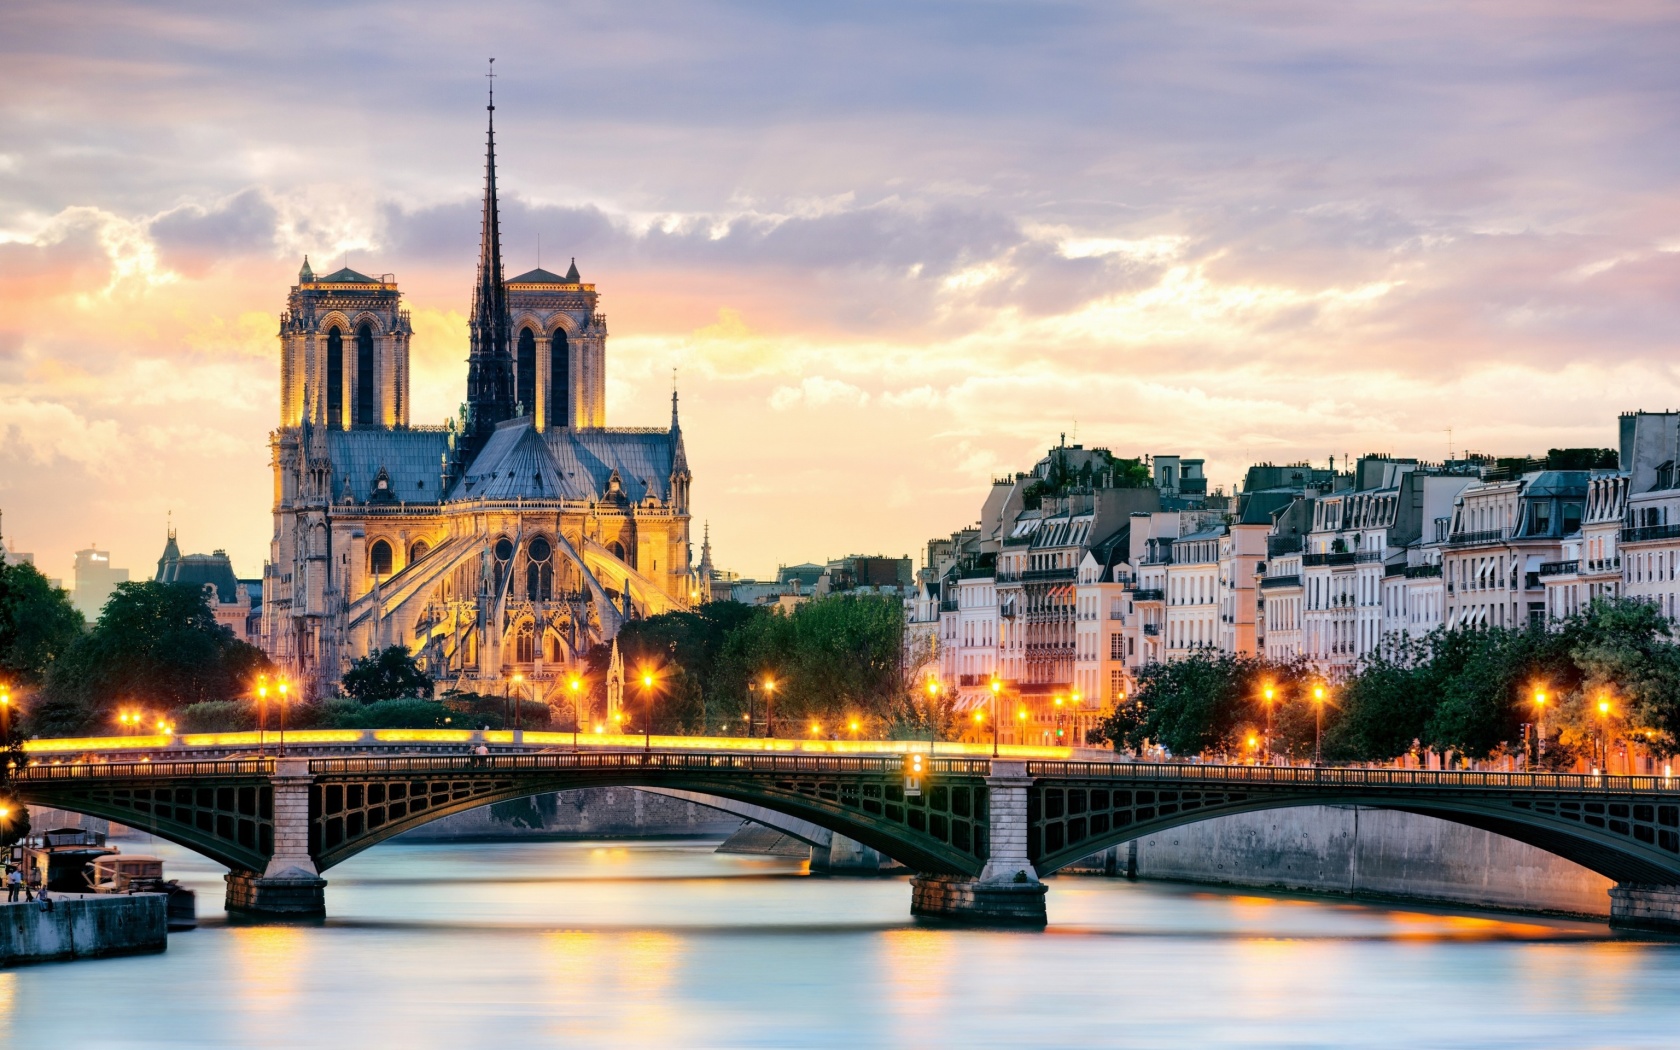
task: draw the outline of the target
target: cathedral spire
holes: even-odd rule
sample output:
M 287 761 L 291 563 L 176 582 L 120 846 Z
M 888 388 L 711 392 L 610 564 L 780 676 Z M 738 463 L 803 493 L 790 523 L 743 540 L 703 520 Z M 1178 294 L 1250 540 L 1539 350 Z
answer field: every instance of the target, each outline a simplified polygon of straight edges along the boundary
M 463 470 L 481 448 L 497 424 L 513 417 L 513 370 L 501 252 L 494 144 L 493 58 L 491 63 L 484 192 L 481 222 L 481 250 L 469 324 L 471 338 L 467 398 L 469 412 L 460 465 Z

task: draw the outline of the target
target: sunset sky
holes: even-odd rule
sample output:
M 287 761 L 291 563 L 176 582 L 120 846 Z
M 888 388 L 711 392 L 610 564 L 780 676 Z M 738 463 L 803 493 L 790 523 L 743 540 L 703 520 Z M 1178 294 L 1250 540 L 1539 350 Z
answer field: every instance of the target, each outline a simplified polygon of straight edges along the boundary
M 609 424 L 663 425 L 677 368 L 698 525 L 709 519 L 718 564 L 751 575 L 848 553 L 917 554 L 927 539 L 973 522 L 991 477 L 1028 466 L 1061 435 L 1122 453 L 1205 455 L 1212 483 L 1229 487 L 1248 463 L 1382 451 L 1440 459 L 1452 447 L 1507 455 L 1613 442 L 1618 411 L 1680 407 L 1680 5 L 1658 2 L 1003 2 L 433 4 L 11 3 L 0 7 L 0 502 L 6 543 L 68 578 L 73 550 L 95 542 L 139 575 L 152 571 L 171 510 L 185 551 L 227 548 L 242 576 L 259 574 L 271 532 L 268 433 L 277 420 L 278 314 L 301 263 L 397 275 L 414 318 L 414 421 L 442 422 L 461 402 L 483 157 L 485 57 L 495 55 L 504 248 L 510 272 L 576 261 L 608 313 Z

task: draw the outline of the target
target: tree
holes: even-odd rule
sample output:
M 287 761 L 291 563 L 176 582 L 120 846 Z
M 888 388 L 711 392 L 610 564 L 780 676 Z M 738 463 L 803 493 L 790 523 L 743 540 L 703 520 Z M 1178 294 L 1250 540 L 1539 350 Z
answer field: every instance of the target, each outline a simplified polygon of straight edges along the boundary
M 52 661 L 67 651 L 84 630 L 84 619 L 71 604 L 65 591 L 54 587 L 32 564 L 11 565 L 0 561 L 0 682 L 15 685 L 35 685 L 40 683 Z
M 197 586 L 148 581 L 121 583 L 108 600 L 97 623 L 49 666 L 39 702 L 30 714 L 32 730 L 45 736 L 111 730 L 117 709 L 132 706 L 153 713 L 172 712 L 191 704 L 246 696 L 257 676 L 272 670 L 266 656 L 217 623 L 202 590 Z
M 433 681 L 420 667 L 414 656 L 405 645 L 393 645 L 354 662 L 341 679 L 342 693 L 365 704 L 404 698 L 431 698 L 433 691 Z

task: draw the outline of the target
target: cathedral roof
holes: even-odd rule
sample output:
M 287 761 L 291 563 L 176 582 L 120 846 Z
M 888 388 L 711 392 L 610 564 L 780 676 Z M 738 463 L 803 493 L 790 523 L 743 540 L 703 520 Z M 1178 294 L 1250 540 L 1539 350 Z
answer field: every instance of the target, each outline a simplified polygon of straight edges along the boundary
M 333 273 L 316 279 L 320 283 L 351 283 L 380 284 L 378 280 L 353 270 L 347 266 Z
M 507 280 L 506 284 L 541 283 L 569 283 L 566 278 L 539 267 Z
M 386 472 L 390 492 L 397 500 L 410 503 L 437 503 L 442 495 L 439 489 L 443 456 L 448 452 L 448 434 L 441 430 L 328 430 L 325 436 L 335 480 L 334 501 L 347 497 L 359 503 L 373 498 L 375 482 L 382 469 Z
M 565 478 L 549 448 L 527 416 L 500 424 L 451 493 L 451 498 L 516 499 L 589 498 L 588 486 Z
M 537 433 L 528 416 L 501 424 L 452 491 L 449 498 L 606 500 L 613 497 L 616 478 L 617 490 L 627 502 L 638 503 L 651 494 L 656 500 L 669 500 L 674 447 L 669 431 L 553 428 L 545 433 Z

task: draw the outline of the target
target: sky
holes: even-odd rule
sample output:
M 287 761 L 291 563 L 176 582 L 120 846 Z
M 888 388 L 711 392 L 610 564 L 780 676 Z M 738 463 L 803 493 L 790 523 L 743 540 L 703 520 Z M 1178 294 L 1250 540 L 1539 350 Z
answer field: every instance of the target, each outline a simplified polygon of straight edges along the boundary
M 461 403 L 483 163 L 485 58 L 495 56 L 504 252 L 510 272 L 576 261 L 608 313 L 608 424 L 663 425 L 675 368 L 694 483 L 695 536 L 709 522 L 717 564 L 749 575 L 851 553 L 920 554 L 927 540 L 974 522 L 991 478 L 1026 468 L 1061 439 L 1135 455 L 1205 456 L 1211 482 L 1229 489 L 1248 464 L 1384 452 L 1432 459 L 1467 450 L 1509 455 L 1613 444 L 1619 411 L 1680 407 L 1680 3 L 1529 0 L 794 3 L 732 2 L 137 4 L 0 4 L 0 501 L 6 545 L 67 578 L 74 550 L 95 543 L 139 575 L 149 573 L 172 520 L 186 552 L 226 548 L 241 575 L 259 575 L 272 531 L 268 434 L 278 420 L 278 317 L 302 261 L 396 275 L 413 315 L 413 421 L 442 423 Z

